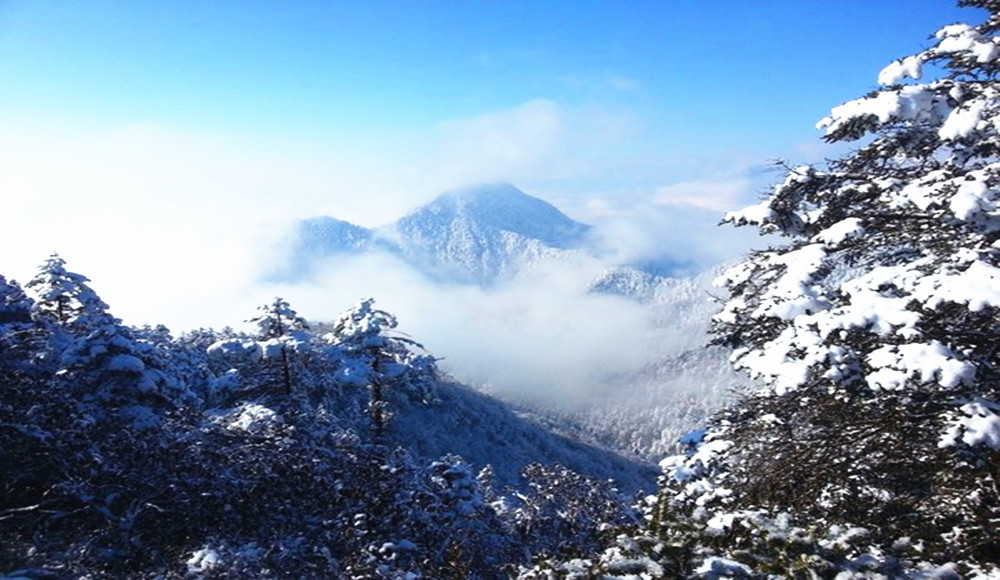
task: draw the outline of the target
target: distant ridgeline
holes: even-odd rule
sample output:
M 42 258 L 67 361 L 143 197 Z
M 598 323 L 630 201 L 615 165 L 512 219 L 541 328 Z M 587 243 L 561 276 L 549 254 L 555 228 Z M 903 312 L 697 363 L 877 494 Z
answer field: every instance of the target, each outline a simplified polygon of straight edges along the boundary
M 432 280 L 438 282 L 489 286 L 507 280 L 541 260 L 552 259 L 573 263 L 599 257 L 591 226 L 572 220 L 551 204 L 529 195 L 506 182 L 447 192 L 392 224 L 373 229 L 366 229 L 335 218 L 323 216 L 301 220 L 283 244 L 283 265 L 269 274 L 271 278 L 283 281 L 295 281 L 309 276 L 317 265 L 327 259 L 376 252 L 385 252 L 397 257 Z M 595 281 L 594 290 L 635 296 L 630 292 L 684 269 L 686 265 L 680 261 L 662 259 L 639 263 L 609 264 L 610 270 Z

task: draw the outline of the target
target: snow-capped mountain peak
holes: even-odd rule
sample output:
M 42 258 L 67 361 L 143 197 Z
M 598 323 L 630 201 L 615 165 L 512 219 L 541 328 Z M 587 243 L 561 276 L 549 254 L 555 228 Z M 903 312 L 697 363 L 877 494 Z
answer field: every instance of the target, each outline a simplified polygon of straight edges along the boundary
M 394 240 L 407 260 L 437 280 L 488 285 L 508 277 L 524 266 L 540 258 L 581 247 L 590 226 L 572 220 L 547 202 L 528 195 L 510 184 L 500 183 L 447 192 L 380 231 L 382 235 Z
M 272 278 L 290 280 L 304 277 L 321 261 L 339 255 L 347 255 L 378 251 L 391 253 L 436 282 L 490 286 L 509 279 L 549 259 L 576 264 L 599 259 L 591 226 L 573 220 L 550 203 L 526 193 L 509 183 L 499 182 L 448 191 L 396 221 L 376 229 L 367 229 L 330 217 L 318 217 L 301 220 L 286 242 L 284 265 Z M 630 267 L 626 264 L 607 264 L 646 272 L 656 277 L 664 275 L 662 268 Z
M 396 222 L 397 227 L 409 230 L 419 229 L 423 230 L 436 229 L 443 223 L 465 222 L 481 230 L 510 233 L 529 239 L 537 240 L 549 247 L 568 249 L 579 246 L 590 227 L 569 218 L 554 206 L 536 197 L 530 196 L 511 184 L 502 182 L 450 191 L 440 195 L 436 199 Z

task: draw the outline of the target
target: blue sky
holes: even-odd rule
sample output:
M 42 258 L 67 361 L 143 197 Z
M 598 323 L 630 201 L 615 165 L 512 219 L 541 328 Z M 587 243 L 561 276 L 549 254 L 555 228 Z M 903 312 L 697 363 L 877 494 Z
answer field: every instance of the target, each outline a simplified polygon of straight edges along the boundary
M 941 0 L 823 0 L 406 2 L 111 0 L 7 0 L 0 3 L 0 183 L 10 214 L 22 217 L 0 235 L 0 272 L 24 280 L 49 251 L 59 249 L 77 269 L 102 280 L 131 314 L 146 315 L 134 279 L 157 276 L 185 286 L 221 275 L 236 281 L 252 275 L 261 245 L 294 218 L 327 214 L 373 226 L 394 219 L 443 190 L 481 181 L 505 180 L 556 203 L 577 219 L 629 221 L 666 246 L 718 236 L 670 220 L 682 208 L 705 211 L 704 224 L 714 224 L 719 213 L 753 201 L 773 175 L 760 171 L 770 160 L 815 161 L 827 154 L 813 125 L 833 107 L 875 88 L 876 75 L 890 60 L 918 51 L 937 28 L 956 21 L 979 22 L 981 13 Z
M 576 2 L 310 2 L 86 1 L 9 0 L 0 5 L 0 106 L 4 120 L 103 127 L 133 123 L 157 123 L 186 129 L 325 142 L 376 133 L 425 130 L 441 122 L 507 109 L 537 99 L 633 114 L 665 134 L 664 146 L 687 150 L 679 141 L 692 141 L 699 149 L 734 143 L 768 155 L 810 135 L 809 126 L 830 107 L 873 86 L 874 74 L 892 58 L 920 49 L 927 36 L 943 24 L 978 17 L 977 11 L 957 8 L 945 0 L 734 1 Z

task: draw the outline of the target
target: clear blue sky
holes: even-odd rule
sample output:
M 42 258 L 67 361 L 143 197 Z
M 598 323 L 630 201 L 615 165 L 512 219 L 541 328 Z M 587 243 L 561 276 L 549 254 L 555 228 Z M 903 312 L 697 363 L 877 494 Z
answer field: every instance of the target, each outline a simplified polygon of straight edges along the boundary
M 451 2 L 309 1 L 8 1 L 0 4 L 0 112 L 5 121 L 107 125 L 146 122 L 217 131 L 318 139 L 425 128 L 439 122 L 508 108 L 539 98 L 567 105 L 597 105 L 634 113 L 676 140 L 692 140 L 698 148 L 740 139 L 762 150 L 787 148 L 832 106 L 873 86 L 876 72 L 892 58 L 913 52 L 939 25 L 980 15 L 944 0 L 768 0 L 580 2 L 532 1 Z
M 490 1 L 382 1 L 0 0 L 0 185 L 7 214 L 20 216 L 0 232 L 0 272 L 23 280 L 53 248 L 94 279 L 118 277 L 122 303 L 136 295 L 120 265 L 154 263 L 168 275 L 203 279 L 228 264 L 233 280 L 251 269 L 252 256 L 236 258 L 248 232 L 279 229 L 287 220 L 325 213 L 373 226 L 395 218 L 444 189 L 478 181 L 506 180 L 558 204 L 579 219 L 624 218 L 684 204 L 717 213 L 751 201 L 760 191 L 759 166 L 779 157 L 795 162 L 823 159 L 814 124 L 834 106 L 872 90 L 879 71 L 893 59 L 919 51 L 940 26 L 958 21 L 979 22 L 983 15 L 944 0 Z

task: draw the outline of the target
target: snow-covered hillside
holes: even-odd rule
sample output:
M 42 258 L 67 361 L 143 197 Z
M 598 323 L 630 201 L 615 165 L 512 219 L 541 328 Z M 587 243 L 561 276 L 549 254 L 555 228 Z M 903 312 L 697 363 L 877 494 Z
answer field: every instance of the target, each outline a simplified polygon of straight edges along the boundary
M 276 279 L 296 279 L 306 275 L 316 262 L 335 255 L 354 255 L 374 249 L 372 232 L 365 228 L 328 216 L 321 216 L 301 220 L 296 224 L 296 228 L 284 241 L 284 247 L 279 249 L 282 259 L 269 275 Z
M 259 308 L 253 334 L 202 329 L 174 339 L 165 327 L 130 328 L 113 316 L 82 275 L 64 269 L 65 261 L 54 254 L 24 288 L 0 275 L 0 376 L 5 388 L 0 405 L 0 485 L 5 491 L 0 506 L 0 577 L 131 577 L 488 578 L 496 571 L 531 562 L 536 555 L 595 549 L 605 528 L 639 523 L 629 498 L 654 491 L 656 471 L 650 466 L 552 432 L 543 422 L 449 379 L 414 340 L 396 331 L 396 318 L 364 299 L 330 324 L 309 325 L 280 297 Z M 412 568 L 427 569 L 427 576 L 402 574 Z
M 725 268 L 716 267 L 689 278 L 656 278 L 609 272 L 606 283 L 620 283 L 619 288 L 644 299 L 651 325 L 661 331 L 650 345 L 654 352 L 648 363 L 632 371 L 606 376 L 585 401 L 571 407 L 541 406 L 551 416 L 550 427 L 577 439 L 615 449 L 621 453 L 648 461 L 654 461 L 677 450 L 679 437 L 704 423 L 709 416 L 724 406 L 733 394 L 748 385 L 748 380 L 730 367 L 728 349 L 710 345 L 709 322 L 719 305 L 713 297 L 713 281 Z
M 460 384 L 441 382 L 435 388 L 435 400 L 427 405 L 402 396 L 393 402 L 396 411 L 388 435 L 392 442 L 407 449 L 415 456 L 428 462 L 450 453 L 459 455 L 476 469 L 491 466 L 499 486 L 524 487 L 521 472 L 528 463 L 559 464 L 579 473 L 603 480 L 614 480 L 622 491 L 630 494 L 640 490 L 652 491 L 657 471 L 652 463 L 636 457 L 629 459 L 611 449 L 620 447 L 615 440 L 584 442 L 575 438 L 557 422 L 546 420 L 546 415 L 516 409 L 493 397 Z

